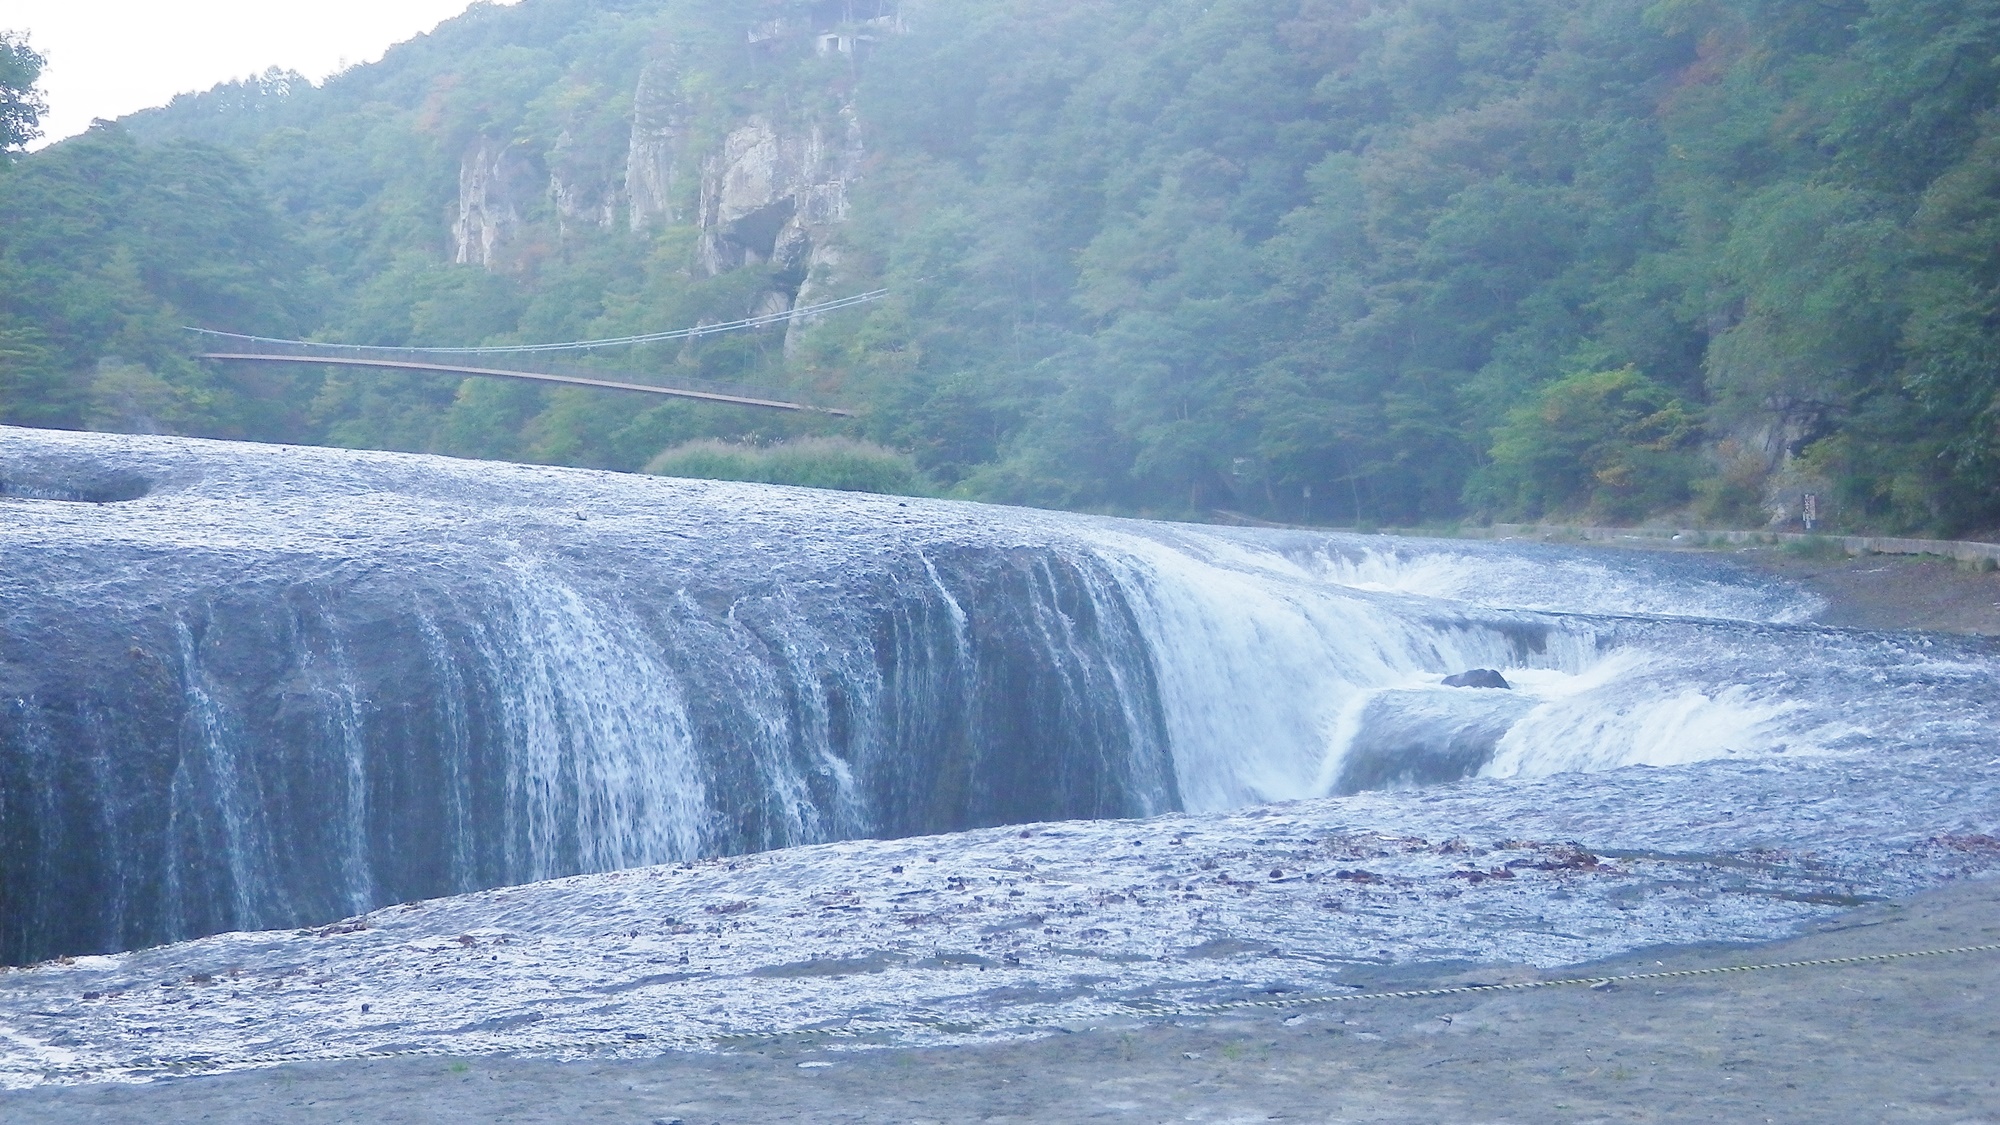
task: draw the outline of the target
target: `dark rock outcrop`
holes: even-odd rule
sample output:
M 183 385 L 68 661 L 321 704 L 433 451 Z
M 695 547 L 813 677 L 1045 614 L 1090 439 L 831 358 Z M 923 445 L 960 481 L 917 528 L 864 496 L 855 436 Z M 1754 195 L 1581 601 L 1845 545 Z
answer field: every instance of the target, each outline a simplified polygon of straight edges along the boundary
M 1465 693 L 1421 689 L 1383 691 L 1370 700 L 1362 713 L 1360 727 L 1348 749 L 1333 791 L 1343 795 L 1372 790 L 1399 790 L 1446 784 L 1477 775 L 1492 759 L 1499 742 L 1518 719 L 1535 704 L 1532 698 L 1513 694 Z

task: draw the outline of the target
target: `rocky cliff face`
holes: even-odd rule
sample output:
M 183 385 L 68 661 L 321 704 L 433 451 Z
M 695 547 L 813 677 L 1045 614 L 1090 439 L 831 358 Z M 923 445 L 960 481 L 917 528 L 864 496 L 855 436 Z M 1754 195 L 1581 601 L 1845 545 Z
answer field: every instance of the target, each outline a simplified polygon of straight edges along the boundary
M 566 129 L 559 136 L 550 154 L 549 191 L 559 238 L 568 236 L 573 230 L 584 227 L 608 229 L 615 225 L 619 211 L 618 185 L 605 160 L 586 143 L 580 142 Z
M 656 225 L 672 225 L 682 220 L 682 208 L 679 204 L 680 167 L 687 141 L 688 108 L 679 91 L 679 76 L 667 60 L 654 60 L 642 70 L 634 97 L 633 119 L 625 165 L 624 187 L 631 231 L 642 232 Z
M 623 227 L 636 234 L 691 222 L 699 231 L 698 269 L 711 276 L 752 265 L 772 265 L 773 284 L 749 313 L 781 312 L 826 293 L 840 263 L 834 231 L 847 217 L 849 186 L 859 177 L 865 154 L 860 123 L 849 104 L 830 122 L 783 120 L 765 114 L 750 115 L 707 146 L 698 139 L 676 59 L 669 53 L 649 60 L 638 76 L 624 148 L 565 129 L 544 153 L 483 137 L 462 156 L 454 235 L 455 261 L 503 271 L 521 268 L 531 226 L 549 228 L 558 244 L 579 230 Z M 859 24 L 868 34 L 837 36 L 828 47 L 821 27 L 763 29 L 772 42 L 789 34 L 814 36 L 815 50 L 853 53 L 878 34 L 893 34 L 901 25 L 882 15 Z
M 858 122 L 850 109 L 844 110 L 838 134 L 818 125 L 790 130 L 765 117 L 754 117 L 728 135 L 719 150 L 702 163 L 698 223 L 701 230 L 700 263 L 712 275 L 749 265 L 770 264 L 774 285 L 759 302 L 758 313 L 785 311 L 824 287 L 839 266 L 833 229 L 847 218 L 847 187 L 858 176 L 864 154 Z
M 809 268 L 815 243 L 824 239 L 827 228 L 846 218 L 848 183 L 856 176 L 862 154 L 859 131 L 850 111 L 844 116 L 842 136 L 832 137 L 819 125 L 788 131 L 764 116 L 754 117 L 727 136 L 720 150 L 703 162 L 699 211 L 702 264 L 710 274 L 767 261 L 802 282 Z
M 636 234 L 692 222 L 700 232 L 697 267 L 711 276 L 753 264 L 773 264 L 776 281 L 755 312 L 789 309 L 801 295 L 823 292 L 839 261 L 831 231 L 848 215 L 848 189 L 862 169 L 862 129 L 850 103 L 830 122 L 803 122 L 754 113 L 701 152 L 676 56 L 670 49 L 642 65 L 632 100 L 632 123 L 621 153 L 566 129 L 545 153 L 483 136 L 465 151 L 458 174 L 458 217 L 451 226 L 456 260 L 500 271 L 519 267 L 529 225 L 551 226 L 558 242 L 580 229 L 624 226 Z M 878 17 L 860 25 L 873 34 L 829 38 L 820 28 L 764 28 L 767 40 L 810 35 L 817 51 L 853 53 L 875 34 L 891 34 L 901 25 Z
M 482 136 L 465 153 L 460 166 L 458 214 L 452 230 L 457 264 L 477 264 L 497 271 L 514 263 L 522 229 L 522 202 L 533 190 L 524 190 L 525 182 L 532 182 L 529 161 L 515 146 Z

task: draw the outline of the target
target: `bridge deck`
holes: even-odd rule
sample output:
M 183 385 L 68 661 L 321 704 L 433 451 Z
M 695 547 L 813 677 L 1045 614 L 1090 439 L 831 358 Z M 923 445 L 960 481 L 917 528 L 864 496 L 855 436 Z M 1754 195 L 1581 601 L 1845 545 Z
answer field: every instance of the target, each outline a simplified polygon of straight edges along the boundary
M 848 409 L 731 394 L 568 375 L 401 360 L 235 352 L 200 353 L 198 358 L 214 360 L 363 367 L 497 377 L 619 390 L 763 408 L 851 417 L 854 413 Z

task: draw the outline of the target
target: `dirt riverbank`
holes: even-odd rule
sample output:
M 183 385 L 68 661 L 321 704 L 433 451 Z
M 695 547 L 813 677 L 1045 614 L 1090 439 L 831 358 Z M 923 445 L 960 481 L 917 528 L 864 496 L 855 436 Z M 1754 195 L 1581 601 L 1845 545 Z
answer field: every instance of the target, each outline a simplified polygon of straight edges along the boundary
M 2000 1122 L 2000 951 L 1885 961 L 1413 999 L 1388 999 L 1061 1033 L 1042 1039 L 950 1048 L 849 1050 L 807 1041 L 617 1062 L 435 1057 L 308 1064 L 149 1084 L 45 1088 L 0 1095 L 0 1119 L 56 1125 L 89 1122 L 593 1123 L 1174 1121 L 1457 1122 Z M 2000 942 L 2000 881 L 1959 883 L 1905 902 L 1864 907 L 1781 944 L 1656 950 L 1550 976 L 1604 975 L 1875 955 Z M 1403 982 L 1414 985 L 1531 979 L 1530 971 L 1502 967 Z
M 1825 624 L 1870 629 L 1908 629 L 2000 636 L 2000 572 L 1984 571 L 1951 560 L 1925 556 L 1876 555 L 1813 557 L 1777 548 L 1725 550 L 1720 553 L 1757 569 L 1799 582 L 1826 600 L 1829 608 L 1815 619 Z

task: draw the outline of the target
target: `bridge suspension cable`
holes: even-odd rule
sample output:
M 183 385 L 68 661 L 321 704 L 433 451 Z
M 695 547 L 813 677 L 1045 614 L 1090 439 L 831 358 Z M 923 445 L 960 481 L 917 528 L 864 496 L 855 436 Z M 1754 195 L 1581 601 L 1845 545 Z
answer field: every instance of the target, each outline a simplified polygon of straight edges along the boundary
M 737 405 L 847 417 L 854 412 L 838 406 L 785 400 L 769 389 L 729 385 L 676 377 L 672 386 L 647 381 L 647 377 L 587 367 L 567 367 L 539 357 L 551 353 L 583 351 L 687 339 L 757 328 L 827 313 L 882 299 L 890 290 L 880 289 L 783 311 L 671 331 L 612 338 L 534 344 L 469 347 L 406 347 L 333 343 L 257 336 L 191 327 L 186 329 L 216 342 L 197 358 L 220 361 L 290 364 L 315 364 L 505 378 L 636 392 Z M 471 366 L 465 361 L 477 356 L 513 356 L 507 367 Z
M 778 392 L 692 380 L 680 380 L 677 386 L 605 378 L 601 376 L 614 372 L 568 373 L 491 368 L 390 358 L 232 352 L 199 353 L 198 358 L 221 361 L 342 366 L 492 377 L 624 391 L 776 410 L 853 417 L 854 411 L 842 407 L 786 400 L 773 397 Z
M 588 350 L 689 339 L 735 331 L 754 329 L 822 314 L 879 300 L 891 292 L 885 288 L 774 313 L 674 330 L 612 338 L 532 344 L 467 347 L 404 347 L 334 343 L 264 337 L 192 327 L 186 329 L 202 335 L 265 345 L 334 350 L 357 353 L 392 353 L 406 355 L 419 352 L 443 355 L 496 355 Z

